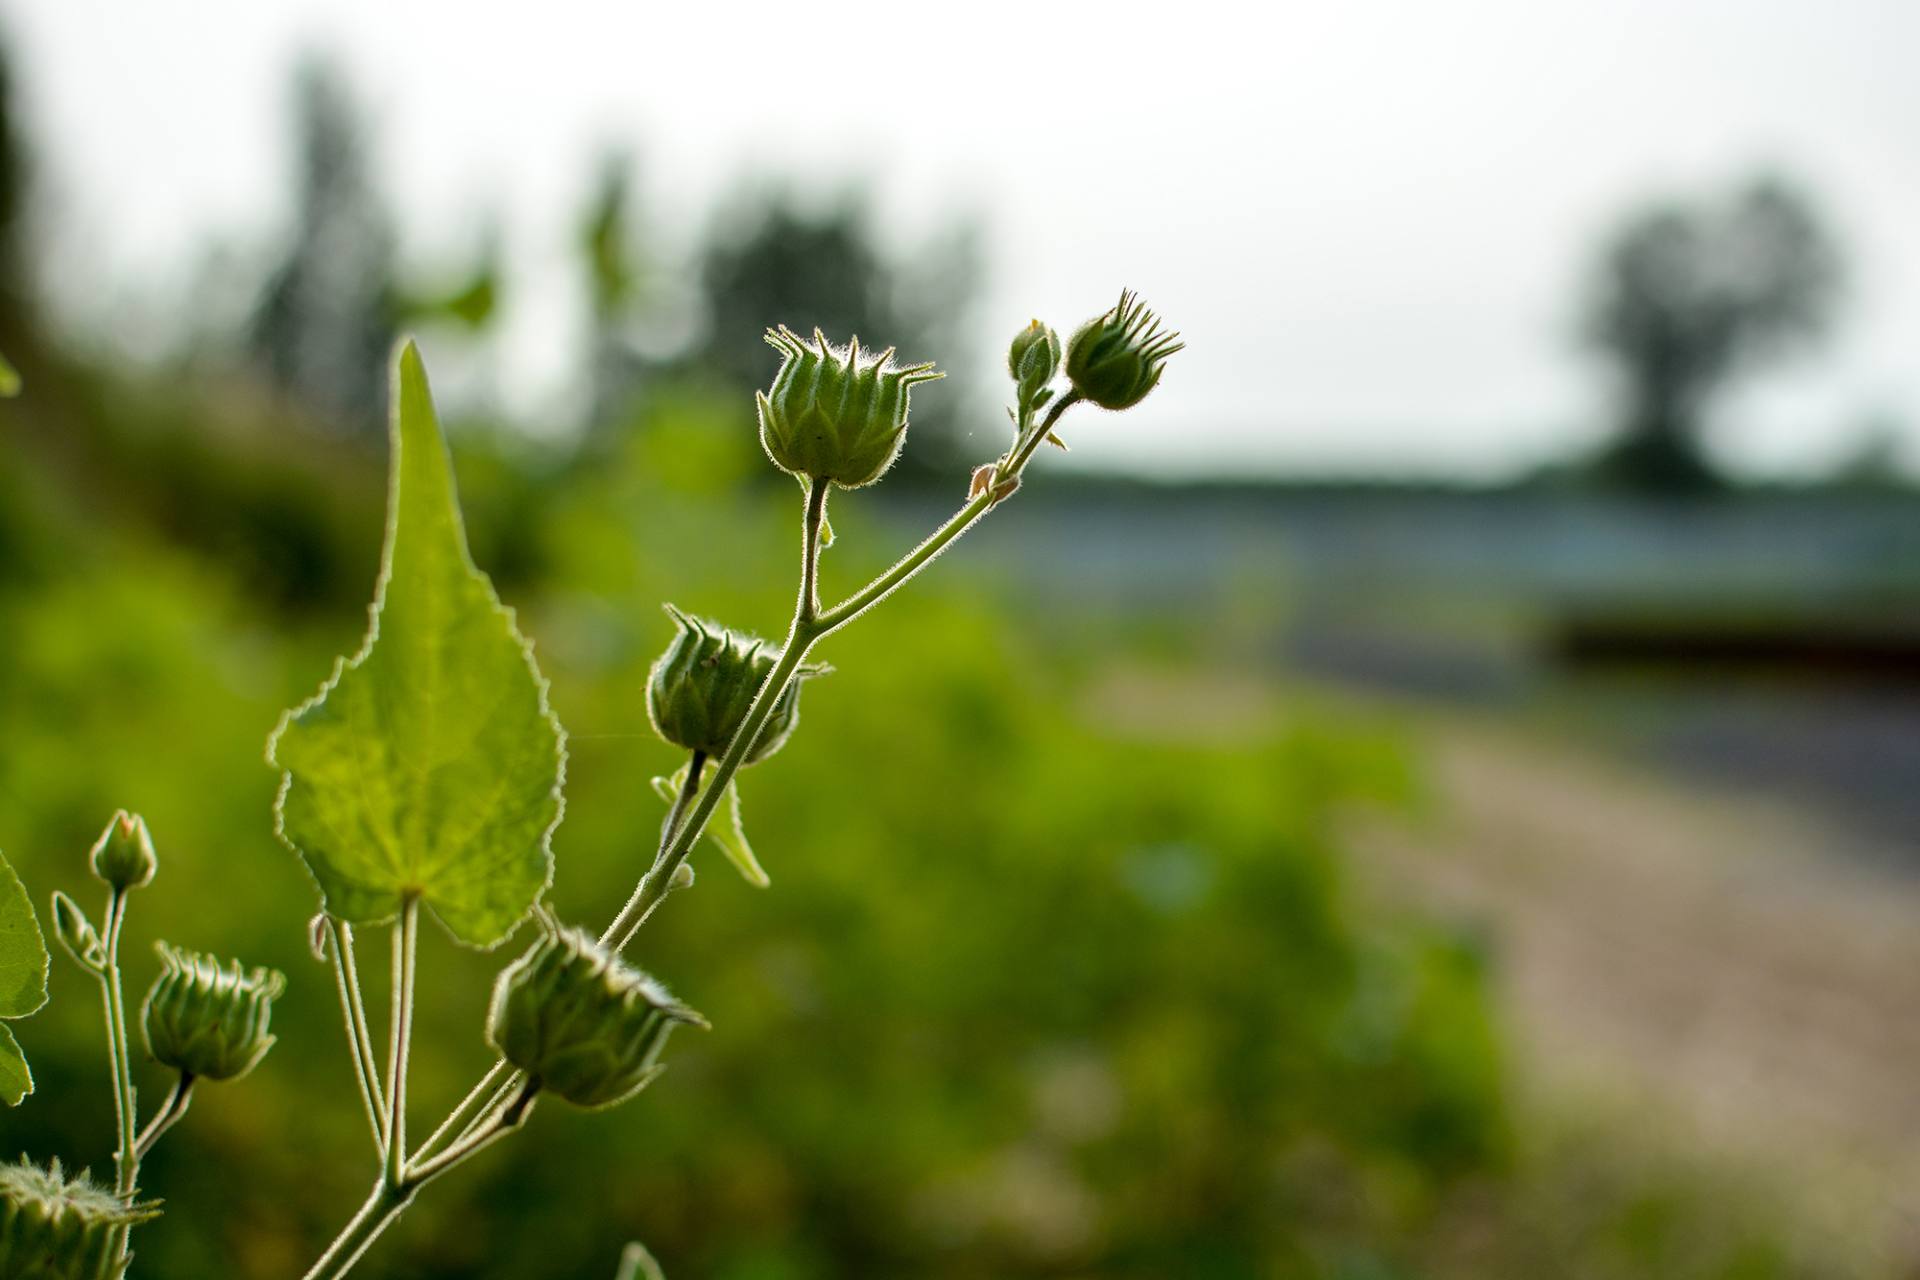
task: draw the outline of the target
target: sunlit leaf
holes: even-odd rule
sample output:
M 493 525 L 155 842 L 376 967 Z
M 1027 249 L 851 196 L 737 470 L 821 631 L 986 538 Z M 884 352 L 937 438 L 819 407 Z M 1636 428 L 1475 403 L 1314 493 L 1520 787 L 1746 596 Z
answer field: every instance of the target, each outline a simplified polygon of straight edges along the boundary
M 20 1018 L 34 1013 L 46 1003 L 49 955 L 29 897 L 9 863 L 0 855 L 0 1018 Z M 34 1089 L 30 1070 L 9 1028 L 0 1022 L 0 1099 L 13 1106 Z
M 552 875 L 549 836 L 561 817 L 565 752 L 563 731 L 546 703 L 546 686 L 515 623 L 469 555 L 448 456 L 419 354 L 409 341 L 396 357 L 387 535 L 367 639 L 312 700 L 289 712 L 268 745 L 269 761 L 286 771 L 276 809 L 278 834 L 301 856 L 320 887 L 325 911 L 350 923 L 369 924 L 392 919 L 409 897 L 417 897 L 465 944 L 490 947 L 509 934 L 541 896 Z
M 29 1066 L 16 1040 L 5 1023 L 0 1023 L 0 1100 L 9 1106 L 17 1106 L 25 1097 L 33 1092 L 34 1084 Z
M 735 781 L 729 781 L 722 803 L 717 806 L 704 833 L 705 837 L 719 849 L 750 884 L 762 888 L 770 886 L 770 879 L 757 861 L 744 832 L 738 789 Z M 670 805 L 685 784 L 687 767 L 683 766 L 670 778 L 654 777 L 651 785 Z

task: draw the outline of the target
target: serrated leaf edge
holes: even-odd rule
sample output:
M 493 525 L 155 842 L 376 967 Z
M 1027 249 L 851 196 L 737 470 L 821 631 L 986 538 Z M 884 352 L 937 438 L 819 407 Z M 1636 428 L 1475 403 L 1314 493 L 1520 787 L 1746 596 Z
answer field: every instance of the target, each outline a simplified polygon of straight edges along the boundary
M 356 668 L 369 657 L 379 636 L 379 623 L 392 571 L 392 561 L 398 526 L 401 458 L 399 382 L 406 359 L 420 360 L 423 383 L 426 373 L 415 340 L 408 336 L 398 343 L 390 364 L 392 392 L 389 414 L 388 500 L 379 570 L 368 612 L 368 628 L 359 649 L 350 657 L 336 657 L 333 670 L 314 695 L 284 712 L 266 743 L 266 762 L 283 773 L 273 804 L 275 837 L 293 854 L 319 894 L 324 912 L 327 894 L 306 857 L 285 831 L 285 802 L 293 784 L 293 772 L 277 763 L 276 754 L 281 737 L 299 717 L 324 702 L 348 670 Z M 459 503 L 457 476 L 449 474 L 461 563 L 477 578 L 520 650 L 537 690 L 537 711 L 556 731 L 556 776 L 550 792 L 556 803 L 554 818 L 540 834 L 539 847 L 544 863 L 543 881 L 533 901 L 536 906 L 552 887 L 555 872 L 551 838 L 565 816 L 565 786 L 568 758 L 566 729 L 550 706 L 550 682 L 535 662 L 533 641 L 517 626 L 517 611 L 501 601 L 490 576 L 474 564 L 466 534 L 465 514 Z M 423 901 L 436 922 L 462 947 L 488 953 L 508 941 L 525 921 L 525 917 L 492 942 L 481 946 L 461 938 L 437 916 L 430 896 Z M 451 473 L 451 451 L 435 408 L 435 426 Z M 367 923 L 376 927 L 398 919 L 399 911 Z

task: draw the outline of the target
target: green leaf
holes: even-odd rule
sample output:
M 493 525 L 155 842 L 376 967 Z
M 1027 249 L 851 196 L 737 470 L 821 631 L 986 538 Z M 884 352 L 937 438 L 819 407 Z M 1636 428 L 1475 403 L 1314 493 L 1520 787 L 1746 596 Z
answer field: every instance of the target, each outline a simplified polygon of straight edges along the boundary
M 269 762 L 285 771 L 276 809 L 278 835 L 301 856 L 319 886 L 327 913 L 353 924 L 392 920 L 408 898 L 419 898 L 463 944 L 488 948 L 507 936 L 538 901 L 551 879 L 550 834 L 561 818 L 566 743 L 528 644 L 469 555 L 448 455 L 418 351 L 409 340 L 396 355 L 387 534 L 367 639 L 352 660 L 342 660 L 315 698 L 287 713 L 268 745 Z
M 770 878 L 757 861 L 744 832 L 738 789 L 735 781 L 729 780 L 723 804 L 717 806 L 703 835 L 721 851 L 748 882 L 758 888 L 770 887 Z M 651 780 L 654 790 L 671 805 L 686 782 L 687 766 L 683 765 L 671 778 L 656 777 Z
M 0 1018 L 20 1018 L 34 1013 L 46 1003 L 49 956 L 31 901 L 11 865 L 0 855 Z M 12 1107 L 33 1090 L 32 1078 L 24 1056 L 9 1029 L 0 1021 L 0 1099 Z
M 0 1022 L 0 1099 L 8 1106 L 17 1106 L 25 1097 L 33 1092 L 34 1085 L 30 1068 L 16 1040 L 4 1022 Z
M 32 1014 L 45 1004 L 47 999 L 48 953 L 33 907 L 23 886 L 5 857 L 0 855 L 0 1018 L 18 1018 Z

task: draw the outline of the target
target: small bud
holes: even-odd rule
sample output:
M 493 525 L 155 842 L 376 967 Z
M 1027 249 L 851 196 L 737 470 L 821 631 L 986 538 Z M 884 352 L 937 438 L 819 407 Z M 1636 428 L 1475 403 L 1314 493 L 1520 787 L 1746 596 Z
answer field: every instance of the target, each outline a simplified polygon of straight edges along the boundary
M 116 814 L 91 850 L 91 864 L 94 875 L 118 891 L 124 891 L 145 886 L 151 882 L 157 869 L 157 858 L 146 825 L 141 817 L 122 810 Z
M 829 480 L 843 488 L 856 488 L 875 482 L 893 462 L 902 447 L 912 386 L 942 377 L 930 362 L 904 367 L 892 366 L 893 347 L 864 364 L 857 337 L 845 349 L 831 346 L 817 328 L 811 346 L 784 326 L 766 331 L 766 340 L 785 357 L 769 391 L 756 393 L 762 444 L 777 467 L 794 474 Z
M 1058 373 L 1062 357 L 1062 346 L 1058 334 L 1050 327 L 1035 319 L 1015 336 L 1009 349 L 1008 370 L 1016 385 L 1022 405 L 1033 402 Z
M 613 1105 L 637 1093 L 660 1072 L 659 1056 L 674 1025 L 707 1025 L 701 1016 L 673 999 L 657 981 L 613 955 L 583 930 L 559 927 L 543 916 L 544 935 L 528 953 L 502 972 L 496 984 L 487 1025 L 488 1042 L 510 1063 L 539 1081 L 542 1087 L 574 1105 L 591 1108 Z
M 231 1080 L 247 1074 L 265 1055 L 277 1039 L 269 1031 L 271 1004 L 284 991 L 284 975 L 264 968 L 244 969 L 237 960 L 224 967 L 216 957 L 177 948 L 161 942 L 155 944 L 164 967 L 147 996 L 142 1010 L 143 1033 L 151 1056 L 165 1066 L 208 1080 Z
M 324 964 L 330 961 L 330 937 L 329 918 L 324 911 L 315 915 L 310 919 L 308 929 L 308 939 L 310 952 L 316 962 Z
M 689 862 L 683 861 L 676 868 L 669 881 L 668 888 L 676 891 L 692 887 L 696 878 L 693 867 Z
M 159 1216 L 156 1203 L 128 1204 L 82 1176 L 68 1180 L 57 1158 L 45 1170 L 23 1159 L 16 1165 L 0 1165 L 0 1276 L 55 1280 L 118 1280 L 125 1272 L 128 1260 L 118 1244 L 121 1230 Z
M 680 627 L 677 635 L 650 670 L 646 707 L 656 731 L 669 743 L 714 757 L 723 753 L 744 720 L 754 698 L 777 662 L 777 652 L 763 640 L 685 615 L 669 604 L 666 609 Z M 797 725 L 800 680 L 826 672 L 824 666 L 804 665 L 777 701 L 743 764 L 757 764 L 782 746 Z
M 1083 399 L 1112 410 L 1126 409 L 1140 402 L 1159 382 L 1167 359 L 1186 345 L 1178 341 L 1179 334 L 1165 331 L 1154 314 L 1130 292 L 1123 291 L 1117 306 L 1078 329 L 1067 347 L 1066 370 L 1075 390 Z
M 97 973 L 105 970 L 107 958 L 101 939 L 81 907 L 62 891 L 55 891 L 51 900 L 55 934 L 69 954 L 82 966 Z

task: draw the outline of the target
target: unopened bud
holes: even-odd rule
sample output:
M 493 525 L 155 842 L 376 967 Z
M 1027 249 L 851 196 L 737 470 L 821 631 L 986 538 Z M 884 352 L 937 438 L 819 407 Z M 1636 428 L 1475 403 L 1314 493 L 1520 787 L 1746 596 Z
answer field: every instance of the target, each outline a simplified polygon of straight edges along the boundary
M 120 1280 L 130 1259 L 119 1246 L 122 1230 L 159 1216 L 156 1203 L 129 1204 L 82 1176 L 68 1180 L 57 1158 L 45 1170 L 23 1159 L 16 1165 L 0 1165 L 0 1276 L 55 1280 Z
M 666 609 L 680 627 L 677 635 L 651 669 L 647 691 L 647 712 L 657 732 L 672 744 L 713 757 L 723 753 L 743 723 L 755 697 L 776 663 L 777 654 L 765 641 L 686 615 L 669 604 Z M 779 696 L 742 764 L 754 764 L 781 748 L 797 725 L 800 680 L 825 672 L 824 666 L 805 666 Z
M 55 933 L 63 946 L 76 961 L 84 967 L 97 972 L 104 970 L 107 963 L 106 953 L 100 937 L 83 910 L 64 892 L 55 890 L 52 900 L 52 911 Z
M 247 1074 L 265 1055 L 277 1039 L 269 1031 L 272 1001 L 284 990 L 284 976 L 266 968 L 245 969 L 237 960 L 224 966 L 216 957 L 189 951 L 161 942 L 155 944 L 164 966 L 142 1008 L 143 1029 L 150 1054 L 163 1065 L 208 1080 L 231 1080 Z
M 1062 358 L 1062 345 L 1058 334 L 1050 327 L 1035 319 L 1015 336 L 1008 352 L 1008 370 L 1017 387 L 1019 397 L 1023 404 L 1031 402 L 1056 377 Z
M 1068 345 L 1066 370 L 1075 390 L 1082 398 L 1108 409 L 1121 410 L 1139 403 L 1159 383 L 1167 358 L 1185 347 L 1176 334 L 1163 329 L 1156 316 L 1129 291 L 1123 291 L 1115 307 L 1079 328 Z
M 592 1108 L 612 1105 L 636 1094 L 660 1072 L 659 1056 L 673 1027 L 683 1024 L 707 1025 L 701 1016 L 676 1000 L 654 979 L 625 963 L 582 930 L 561 927 L 542 916 L 544 935 L 527 954 L 503 971 L 497 981 L 488 1019 L 488 1041 L 508 1062 L 539 1081 L 542 1087 L 574 1105 Z
M 766 331 L 766 340 L 785 357 L 769 391 L 756 393 L 762 444 L 775 464 L 789 473 L 828 480 L 843 488 L 857 488 L 875 482 L 893 462 L 902 447 L 912 386 L 942 377 L 930 362 L 904 367 L 892 366 L 893 347 L 865 361 L 856 336 L 846 348 L 832 347 L 817 328 L 811 345 L 784 326 Z
M 116 890 L 124 891 L 144 886 L 151 882 L 157 869 L 157 858 L 145 822 L 140 816 L 122 810 L 117 812 L 91 850 L 91 866 L 95 875 Z

